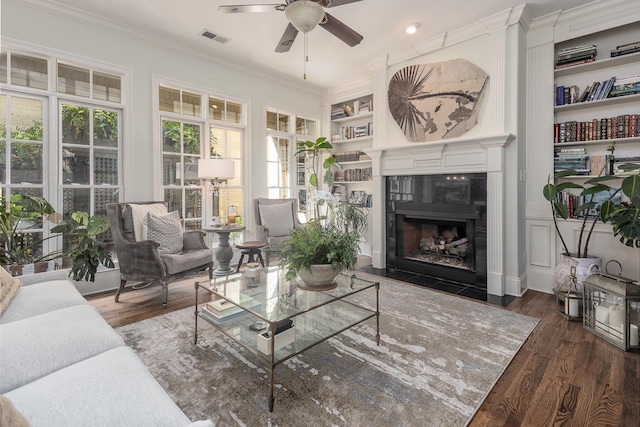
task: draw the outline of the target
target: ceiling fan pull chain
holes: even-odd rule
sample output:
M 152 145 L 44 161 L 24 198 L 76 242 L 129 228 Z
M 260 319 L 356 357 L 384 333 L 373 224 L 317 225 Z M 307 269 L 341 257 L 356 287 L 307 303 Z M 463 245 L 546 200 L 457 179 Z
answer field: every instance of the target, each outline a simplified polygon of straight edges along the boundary
M 306 32 L 304 35 L 304 70 L 303 68 L 304 76 L 305 81 L 306 79 L 306 64 L 308 61 L 308 35 Z

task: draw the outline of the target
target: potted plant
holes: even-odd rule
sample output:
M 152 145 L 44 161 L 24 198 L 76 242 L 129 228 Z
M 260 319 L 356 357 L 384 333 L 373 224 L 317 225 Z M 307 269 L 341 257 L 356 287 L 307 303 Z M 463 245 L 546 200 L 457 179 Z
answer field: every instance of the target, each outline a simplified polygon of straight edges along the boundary
M 108 218 L 103 215 L 97 215 L 91 216 L 85 212 L 78 211 L 72 213 L 69 219 L 61 221 L 59 224 L 52 228 L 52 232 L 57 233 L 61 233 L 69 237 L 71 248 L 64 254 L 71 260 L 71 274 L 76 281 L 81 280 L 95 281 L 95 275 L 98 269 L 101 264 L 108 268 L 114 268 L 114 264 L 109 250 L 103 246 L 98 241 L 97 237 L 105 232 L 110 228 Z
M 282 244 L 279 253 L 279 265 L 286 269 L 286 278 L 290 280 L 299 275 L 308 288 L 326 289 L 331 287 L 336 276 L 342 270 L 352 268 L 356 263 L 360 240 L 363 236 L 367 226 L 367 213 L 363 207 L 340 203 L 329 192 L 319 190 L 318 173 L 324 168 L 324 181 L 328 186 L 332 185 L 333 179 L 332 166 L 340 166 L 332 155 L 323 160 L 320 167 L 321 158 L 324 152 L 333 148 L 331 143 L 322 137 L 314 141 L 301 142 L 297 154 L 304 153 L 310 158 L 312 172 L 309 178 L 310 185 L 315 189 L 311 197 L 314 203 L 315 217 L 304 226 L 293 230 Z
M 628 201 L 623 201 L 616 203 L 611 199 L 604 202 L 600 213 L 602 221 L 610 223 L 613 228 L 614 236 L 619 237 L 619 241 L 627 246 L 631 247 L 640 248 L 640 164 L 627 163 L 620 166 L 619 168 L 626 173 L 630 173 L 630 175 L 624 178 L 618 191 L 625 195 Z
M 47 254 L 42 253 L 42 243 L 49 238 L 42 238 L 40 233 L 34 230 L 41 229 L 44 220 L 56 212 L 45 198 L 27 194 L 11 194 L 10 199 L 0 196 L 0 265 L 4 266 L 14 275 L 20 275 L 27 271 L 40 272 L 52 268 L 52 261 L 62 258 L 63 254 L 60 250 Z
M 590 255 L 589 246 L 594 228 L 598 221 L 605 223 L 610 222 L 614 228 L 614 234 L 620 236 L 621 241 L 629 246 L 640 246 L 640 213 L 638 199 L 640 195 L 640 177 L 637 172 L 622 179 L 620 187 L 611 186 L 606 183 L 620 180 L 620 176 L 605 174 L 606 165 L 599 173 L 597 177 L 587 180 L 583 185 L 572 182 L 557 182 L 562 179 L 578 175 L 574 169 L 559 172 L 549 179 L 543 190 L 543 195 L 550 204 L 555 228 L 564 249 L 564 263 L 558 266 L 556 270 L 557 281 L 561 285 L 567 282 L 571 264 L 576 266 L 579 285 L 589 274 L 594 265 L 601 267 L 601 258 Z M 585 201 L 574 210 L 574 217 L 581 217 L 580 233 L 575 251 L 570 251 L 563 237 L 558 225 L 558 218 L 567 219 L 570 214 L 569 208 L 559 199 L 561 193 L 570 188 L 579 191 L 578 197 Z M 636 171 L 640 170 L 640 166 L 636 164 L 623 164 L 619 168 L 625 172 Z M 615 150 L 615 141 L 608 149 L 612 160 Z M 629 202 L 617 202 L 622 194 L 629 198 Z M 597 201 L 594 197 L 603 194 L 607 195 L 604 200 Z

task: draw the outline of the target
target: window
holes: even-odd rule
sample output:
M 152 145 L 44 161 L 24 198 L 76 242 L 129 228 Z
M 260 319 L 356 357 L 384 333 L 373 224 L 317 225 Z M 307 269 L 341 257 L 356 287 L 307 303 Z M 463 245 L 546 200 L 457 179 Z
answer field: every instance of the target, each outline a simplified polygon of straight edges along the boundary
M 306 213 L 307 209 L 308 185 L 306 160 L 303 154 L 295 154 L 298 150 L 298 144 L 307 140 L 316 138 L 318 122 L 312 119 L 302 117 L 272 109 L 267 109 L 266 113 L 267 131 L 267 181 L 269 198 L 288 198 L 293 197 L 298 199 L 300 212 Z M 295 129 L 291 128 L 291 123 L 295 123 Z
M 186 229 L 196 229 L 201 228 L 202 210 L 202 192 L 197 172 L 197 161 L 201 157 L 202 137 L 202 129 L 200 124 L 185 122 L 187 121 L 162 119 L 162 151 L 164 200 L 168 201 L 172 210 L 178 210 L 182 218 Z
M 93 214 L 106 214 L 106 203 L 119 200 L 121 192 L 122 106 L 122 75 L 68 63 L 55 58 L 17 52 L 3 48 L 0 54 L 0 82 L 5 83 L 0 99 L 0 180 L 3 198 L 18 193 L 39 195 L 51 202 L 56 211 L 66 217 L 72 212 L 80 210 Z M 49 239 L 49 224 L 43 224 L 41 228 L 32 230 L 43 243 L 39 249 L 45 254 L 60 248 L 60 239 Z M 52 63 L 57 65 L 52 80 L 56 85 L 49 87 L 49 67 Z M 49 141 L 50 133 L 58 136 Z M 50 110 L 53 121 L 49 124 Z M 58 162 L 49 160 L 58 157 Z
M 227 217 L 229 207 L 234 206 L 240 216 L 243 211 L 243 203 L 242 157 L 244 142 L 244 118 L 245 104 L 218 97 L 194 90 L 187 91 L 160 85 L 159 90 L 159 105 L 162 129 L 162 174 L 164 198 L 171 203 L 171 209 L 178 209 L 181 213 L 186 229 L 198 229 L 202 227 L 202 221 L 205 215 Z M 227 181 L 217 195 L 205 191 L 198 177 L 197 165 L 198 159 L 212 156 L 233 160 L 235 165 L 234 178 Z M 202 100 L 206 100 L 206 108 L 202 108 Z
M 230 206 L 236 207 L 237 215 L 242 216 L 245 212 L 243 198 L 242 175 L 242 150 L 243 134 L 242 130 L 227 128 L 214 124 L 210 125 L 210 142 L 211 140 L 210 154 L 213 158 L 217 155 L 225 159 L 234 160 L 234 179 L 228 179 L 226 185 L 221 188 L 217 197 L 213 196 L 213 215 L 227 218 Z
M 67 215 L 75 211 L 84 211 L 94 214 L 106 214 L 106 204 L 119 201 L 120 183 L 120 158 L 119 151 L 121 144 L 120 120 L 121 114 L 119 110 L 113 110 L 93 105 L 61 101 L 59 114 L 60 120 L 60 148 L 63 214 Z
M 44 161 L 48 145 L 45 137 L 49 134 L 45 131 L 47 112 L 46 98 L 24 95 L 5 91 L 0 97 L 0 182 L 2 189 L 2 197 L 9 201 L 12 194 L 28 194 L 40 196 L 45 196 L 44 177 Z M 29 237 L 36 241 L 42 242 L 45 232 L 41 223 L 28 230 Z M 52 249 L 47 245 L 40 243 L 33 252 L 41 254 L 47 253 Z

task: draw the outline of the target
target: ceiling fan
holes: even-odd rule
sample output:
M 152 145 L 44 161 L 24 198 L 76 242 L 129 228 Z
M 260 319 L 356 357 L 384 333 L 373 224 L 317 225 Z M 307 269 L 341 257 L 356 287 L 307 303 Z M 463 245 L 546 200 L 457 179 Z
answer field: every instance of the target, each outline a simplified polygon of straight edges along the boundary
M 363 40 L 363 36 L 358 33 L 331 15 L 325 12 L 323 8 L 329 8 L 362 0 L 286 0 L 285 4 L 260 4 L 238 5 L 223 5 L 218 8 L 222 13 L 234 13 L 280 11 L 284 11 L 287 18 L 290 22 L 286 28 L 275 50 L 280 53 L 289 51 L 299 31 L 306 34 L 319 25 L 347 44 L 352 47 L 358 44 Z

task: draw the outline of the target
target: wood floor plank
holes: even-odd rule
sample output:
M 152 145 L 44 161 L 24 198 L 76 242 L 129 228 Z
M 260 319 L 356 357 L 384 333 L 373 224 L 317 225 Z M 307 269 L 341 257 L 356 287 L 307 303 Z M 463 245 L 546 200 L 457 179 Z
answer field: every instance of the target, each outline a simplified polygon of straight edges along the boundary
M 579 322 L 569 322 L 555 312 L 555 296 L 529 290 L 524 296 L 513 301 L 507 309 L 514 312 L 538 318 L 540 322 L 482 404 L 469 426 L 477 427 L 496 426 L 601 426 L 640 427 L 640 353 L 624 352 L 585 330 Z M 114 303 L 114 292 L 87 297 L 112 327 L 118 327 L 187 307 L 192 307 L 194 302 L 194 280 L 206 280 L 206 276 L 179 281 L 169 286 L 169 303 L 167 308 L 162 308 L 162 292 L 159 286 L 124 292 L 119 303 Z M 201 293 L 200 303 L 209 300 L 211 296 Z

